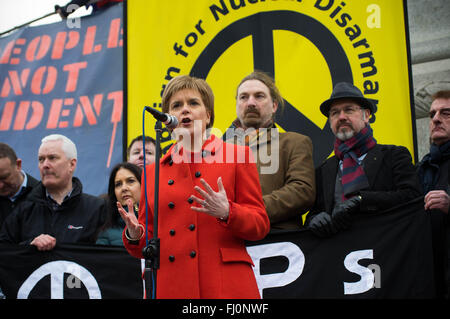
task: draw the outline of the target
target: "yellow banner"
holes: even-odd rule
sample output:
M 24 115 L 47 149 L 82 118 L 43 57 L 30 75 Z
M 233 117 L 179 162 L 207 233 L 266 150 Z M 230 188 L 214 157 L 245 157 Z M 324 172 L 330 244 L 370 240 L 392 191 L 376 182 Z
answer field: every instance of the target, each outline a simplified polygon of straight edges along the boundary
M 376 101 L 378 109 L 375 120 L 371 125 L 378 143 L 402 145 L 406 146 L 414 157 L 414 147 L 404 10 L 404 2 L 400 0 L 258 0 L 199 0 L 193 1 L 177 0 L 163 1 L 129 0 L 127 4 L 128 141 L 142 133 L 142 111 L 144 106 L 160 107 L 162 89 L 173 76 L 189 74 L 205 78 L 212 88 L 215 95 L 215 123 L 216 135 L 221 136 L 236 117 L 235 95 L 237 86 L 241 79 L 255 69 L 266 71 L 273 75 L 286 103 L 284 112 L 277 115 L 277 125 L 283 131 L 296 131 L 310 136 L 313 140 L 316 166 L 332 152 L 333 136 L 327 124 L 327 119 L 319 112 L 319 105 L 330 96 L 333 85 L 340 81 L 352 82 L 363 91 L 366 97 Z M 154 120 L 147 114 L 145 133 L 154 137 Z

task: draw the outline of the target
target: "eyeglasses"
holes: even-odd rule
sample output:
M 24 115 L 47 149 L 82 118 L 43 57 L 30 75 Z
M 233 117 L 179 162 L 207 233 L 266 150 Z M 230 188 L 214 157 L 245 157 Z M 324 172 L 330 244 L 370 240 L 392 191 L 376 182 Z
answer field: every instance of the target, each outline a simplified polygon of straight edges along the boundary
M 430 111 L 429 114 L 430 119 L 433 119 L 437 113 L 440 117 L 441 117 L 445 119 L 449 119 L 450 117 L 450 108 L 445 108 L 437 111 L 435 110 Z
M 347 106 L 342 109 L 332 109 L 329 111 L 329 115 L 331 118 L 335 118 L 339 116 L 343 110 L 345 115 L 350 116 L 354 114 L 358 111 L 362 109 L 361 108 L 349 106 Z

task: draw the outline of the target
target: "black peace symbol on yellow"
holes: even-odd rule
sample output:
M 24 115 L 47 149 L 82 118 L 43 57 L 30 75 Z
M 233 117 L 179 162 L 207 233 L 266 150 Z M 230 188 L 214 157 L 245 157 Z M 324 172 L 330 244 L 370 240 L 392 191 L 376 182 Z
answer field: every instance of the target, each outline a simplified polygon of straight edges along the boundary
M 337 83 L 343 81 L 353 83 L 353 77 L 350 64 L 344 50 L 336 37 L 323 24 L 311 17 L 298 12 L 280 10 L 276 11 L 261 12 L 236 21 L 220 31 L 206 47 L 198 57 L 191 70 L 190 75 L 205 79 L 214 64 L 227 49 L 238 41 L 248 36 L 252 36 L 253 55 L 254 69 L 264 71 L 276 78 L 274 64 L 274 54 L 273 31 L 278 30 L 285 30 L 294 32 L 310 40 L 317 48 L 324 58 L 328 66 L 333 86 Z M 276 122 L 286 131 L 292 131 L 307 135 L 311 138 L 314 146 L 314 162 L 316 166 L 326 159 L 333 149 L 334 136 L 327 122 L 323 128 L 318 127 L 315 123 L 302 114 L 298 107 L 294 107 L 289 101 L 285 100 L 285 107 L 282 113 L 280 108 L 276 115 Z M 303 74 L 293 74 L 291 79 L 300 78 Z M 306 106 L 304 107 L 315 108 L 319 111 L 319 105 Z M 298 55 L 299 59 L 306 58 L 298 52 L 292 52 Z

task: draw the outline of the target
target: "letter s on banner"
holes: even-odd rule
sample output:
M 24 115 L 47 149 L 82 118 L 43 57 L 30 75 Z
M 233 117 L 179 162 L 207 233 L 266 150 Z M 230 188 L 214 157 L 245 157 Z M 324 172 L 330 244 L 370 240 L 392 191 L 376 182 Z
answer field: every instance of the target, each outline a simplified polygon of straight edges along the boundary
M 268 288 L 285 286 L 299 278 L 303 271 L 305 263 L 305 256 L 298 246 L 291 242 L 281 242 L 279 243 L 272 243 L 247 247 L 247 251 L 251 257 L 255 265 L 253 269 L 256 279 L 260 295 L 263 297 L 263 289 Z M 283 256 L 287 258 L 289 262 L 288 268 L 284 272 L 261 275 L 260 272 L 260 260 L 262 259 L 277 256 Z
M 361 281 L 349 283 L 344 281 L 344 294 L 346 295 L 357 294 L 365 292 L 369 290 L 374 287 L 375 277 L 371 269 L 362 266 L 358 264 L 358 261 L 364 259 L 373 259 L 373 249 L 363 250 L 355 251 L 350 253 L 345 257 L 344 264 L 346 269 L 361 276 Z

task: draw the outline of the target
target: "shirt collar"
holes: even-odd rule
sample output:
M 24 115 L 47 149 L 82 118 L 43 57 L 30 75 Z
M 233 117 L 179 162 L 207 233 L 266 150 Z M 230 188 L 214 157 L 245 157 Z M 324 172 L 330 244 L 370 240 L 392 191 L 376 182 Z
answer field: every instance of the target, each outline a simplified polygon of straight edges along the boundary
M 361 163 L 364 159 L 366 157 L 367 153 L 365 153 L 359 157 L 358 157 L 357 161 L 358 159 L 358 165 L 361 165 Z M 341 171 L 342 171 L 343 165 L 343 161 L 341 160 L 339 160 L 339 166 Z
M 52 201 L 56 202 L 48 191 L 46 188 L 46 196 L 47 198 L 52 200 Z M 73 187 L 66 195 L 63 200 L 63 203 L 66 199 L 70 198 L 70 196 L 73 190 Z
M 19 189 L 14 195 L 10 197 L 10 199 L 12 202 L 16 201 L 22 192 L 26 187 L 27 183 L 27 177 L 26 173 L 22 170 L 21 169 L 21 173 L 24 177 L 23 183 L 21 185 Z

